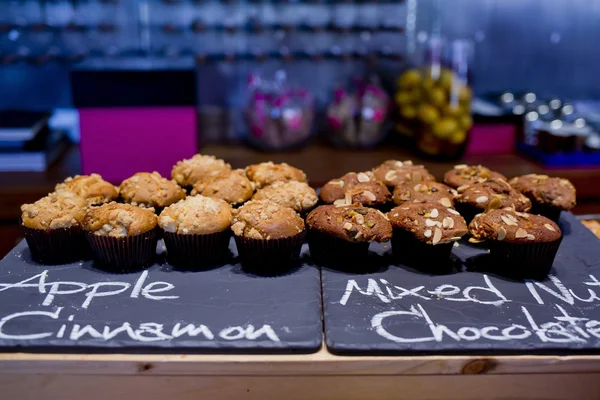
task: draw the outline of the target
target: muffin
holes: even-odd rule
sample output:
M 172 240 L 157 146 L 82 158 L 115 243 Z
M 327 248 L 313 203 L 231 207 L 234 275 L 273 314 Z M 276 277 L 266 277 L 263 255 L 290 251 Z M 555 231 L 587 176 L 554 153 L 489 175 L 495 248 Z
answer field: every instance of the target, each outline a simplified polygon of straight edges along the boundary
M 391 194 L 385 185 L 381 182 L 376 180 L 371 172 L 362 172 L 358 173 L 350 172 L 340 178 L 331 180 L 322 187 L 320 193 L 320 198 L 324 203 L 342 206 L 347 206 L 357 202 L 363 206 L 380 207 L 391 201 Z
M 303 182 L 307 182 L 306 174 L 302 171 L 285 163 L 275 164 L 272 162 L 264 162 L 259 164 L 251 165 L 246 168 L 246 172 L 248 179 L 252 181 L 256 186 L 256 188 L 261 188 L 278 181 L 285 182 L 294 181 Z
M 382 182 L 389 187 L 394 187 L 401 184 L 408 183 L 414 183 L 426 181 L 435 181 L 435 177 L 422 165 L 413 165 L 412 161 L 407 161 L 387 160 L 373 170 L 373 172 L 375 179 Z
M 531 201 L 526 197 L 511 187 L 505 180 L 501 179 L 492 178 L 481 183 L 469 185 L 464 185 L 458 189 L 459 194 L 455 199 L 456 208 L 468 222 L 477 214 L 490 210 L 509 207 L 513 208 L 517 211 L 523 212 L 531 210 Z
M 247 177 L 243 169 L 238 169 L 230 171 L 223 172 L 218 175 L 197 181 L 193 186 L 192 195 L 199 194 L 206 197 L 221 199 L 233 206 L 241 205 L 250 199 L 254 193 L 254 186 Z
M 467 225 L 462 216 L 454 209 L 441 206 L 437 203 L 406 203 L 392 209 L 387 215 L 393 228 L 392 249 L 395 257 L 404 261 L 413 262 L 418 260 L 418 267 L 431 272 L 436 271 L 439 265 L 447 263 L 453 246 L 453 242 L 461 239 L 467 232 Z
M 164 207 L 166 207 L 186 197 L 185 191 L 175 181 L 164 178 L 157 172 L 148 173 L 146 172 L 140 172 L 125 180 L 121 184 L 119 188 L 119 194 L 123 201 L 132 205 L 142 207 L 154 207 L 158 215 Z
M 309 211 L 315 206 L 318 201 L 317 195 L 314 189 L 303 182 L 291 181 L 289 182 L 276 182 L 257 191 L 257 193 L 253 196 L 253 200 L 270 200 L 285 207 L 293 208 L 296 212 L 303 214 Z
M 490 179 L 500 179 L 507 180 L 505 176 L 497 172 L 492 171 L 485 167 L 480 165 L 474 166 L 469 166 L 462 164 L 464 165 L 457 165 L 451 170 L 447 172 L 444 177 L 444 182 L 451 187 L 458 189 L 465 185 L 480 183 L 482 183 Z
M 146 209 L 131 205 L 112 202 L 90 210 L 81 222 L 81 227 L 85 232 L 96 261 L 108 269 L 124 272 L 135 269 L 149 264 L 154 260 L 158 238 L 157 222 L 158 218 L 152 209 Z
M 68 191 L 86 199 L 89 205 L 98 205 L 110 202 L 116 200 L 118 196 L 117 188 L 108 182 L 104 181 L 99 174 L 92 174 L 90 175 L 77 175 L 74 177 L 69 177 L 62 183 L 56 185 L 55 189 L 57 192 Z
M 25 204 L 21 206 L 21 222 L 25 232 L 25 236 L 33 259 L 44 264 L 59 264 L 74 261 L 85 257 L 89 248 L 80 227 L 81 222 L 86 215 L 88 203 L 86 199 L 71 192 L 54 192 L 32 204 Z
M 550 270 L 562 239 L 562 232 L 556 223 L 545 217 L 521 212 L 506 208 L 488 211 L 484 214 L 477 215 L 469 225 L 469 232 L 474 240 L 484 241 L 490 250 L 490 256 L 500 261 L 498 271 L 514 277 L 527 278 L 544 278 Z
M 576 191 L 574 186 L 566 179 L 554 177 L 549 177 L 545 175 L 530 174 L 519 177 L 515 177 L 509 182 L 512 187 L 530 199 L 532 203 L 531 213 L 543 215 L 555 221 L 559 219 L 561 211 L 570 211 L 576 204 Z
M 163 232 L 163 236 L 167 251 L 168 259 L 171 264 L 194 269 L 213 265 L 224 259 L 228 252 L 230 237 L 232 217 L 232 207 L 224 200 L 195 195 L 187 198 L 165 208 L 160 214 L 158 223 Z
M 185 188 L 191 188 L 196 182 L 231 170 L 231 166 L 223 160 L 217 158 L 213 156 L 199 154 L 195 154 L 192 158 L 180 161 L 173 167 L 171 175 L 174 180 L 181 186 Z
M 580 222 L 588 229 L 597 237 L 600 239 L 600 223 L 596 220 L 581 220 Z
M 306 231 L 303 219 L 292 209 L 268 200 L 251 200 L 235 211 L 232 225 L 232 229 L 242 265 L 248 269 L 261 274 L 270 274 L 283 272 L 291 267 L 299 257 Z
M 361 270 L 368 266 L 364 264 L 364 259 L 368 254 L 368 247 L 371 242 L 386 242 L 392 237 L 392 229 L 387 217 L 380 211 L 357 204 L 343 206 L 325 205 L 318 207 L 307 216 L 306 222 L 309 229 L 308 238 L 312 258 L 319 264 L 330 265 L 339 269 L 354 270 Z
M 431 181 L 415 183 L 406 183 L 395 187 L 393 194 L 393 200 L 396 205 L 400 205 L 408 202 L 425 203 L 433 203 L 442 205 L 443 207 L 450 208 L 454 207 L 454 198 L 459 194 L 455 190 L 444 184 Z

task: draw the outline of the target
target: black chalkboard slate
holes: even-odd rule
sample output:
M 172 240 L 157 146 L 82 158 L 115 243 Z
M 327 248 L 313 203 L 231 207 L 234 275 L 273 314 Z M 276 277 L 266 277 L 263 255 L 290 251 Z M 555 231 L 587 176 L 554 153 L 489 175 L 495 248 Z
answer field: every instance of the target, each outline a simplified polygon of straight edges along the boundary
M 325 267 L 322 271 L 325 335 L 327 347 L 332 353 L 353 355 L 390 354 L 459 354 L 463 353 L 494 354 L 550 354 L 599 353 L 600 346 L 600 241 L 569 213 L 563 213 L 559 224 L 565 235 L 549 277 L 540 282 L 511 280 L 498 274 L 499 266 L 494 266 L 484 248 L 461 242 L 453 250 L 454 267 L 445 274 L 429 274 L 401 265 L 393 265 L 389 244 L 372 245 L 373 256 L 368 266 L 374 271 L 361 274 L 340 272 Z
M 255 276 L 244 271 L 233 256 L 236 245 L 231 241 L 232 263 L 208 271 L 194 272 L 179 271 L 164 262 L 156 264 L 144 271 L 126 274 L 112 274 L 96 269 L 91 261 L 58 266 L 37 265 L 32 261 L 26 243 L 22 242 L 0 262 L 0 351 L 80 352 L 241 353 L 308 353 L 318 351 L 322 342 L 321 303 L 319 269 L 305 262 L 307 249 L 303 249 L 303 263 L 297 269 L 276 277 Z M 99 297 L 89 293 L 121 292 Z M 71 292 L 51 296 L 53 292 Z

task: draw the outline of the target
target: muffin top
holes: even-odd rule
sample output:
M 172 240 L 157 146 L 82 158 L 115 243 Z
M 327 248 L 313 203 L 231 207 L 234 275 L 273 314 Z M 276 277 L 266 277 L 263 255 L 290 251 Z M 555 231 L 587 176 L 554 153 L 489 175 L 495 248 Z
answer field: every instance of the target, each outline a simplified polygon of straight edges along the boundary
M 320 197 L 323 202 L 342 206 L 357 203 L 366 206 L 375 206 L 385 204 L 391 200 L 391 194 L 385 185 L 381 182 L 375 179 L 371 172 L 362 172 L 358 173 L 350 172 L 340 178 L 331 180 L 322 187 L 320 193 Z
M 412 233 L 414 237 L 423 242 L 434 245 L 458 240 L 467 233 L 467 226 L 463 217 L 455 210 L 451 208 L 441 207 L 435 203 L 406 203 L 390 210 L 388 216 L 393 227 L 405 230 Z
M 454 207 L 454 197 L 459 194 L 455 190 L 444 184 L 431 181 L 427 182 L 411 183 L 406 183 L 395 187 L 393 194 L 393 199 L 395 204 L 398 205 L 408 202 L 427 203 L 438 203 L 445 207 Z
M 138 235 L 150 231 L 156 227 L 158 218 L 155 214 L 152 209 L 146 209 L 128 204 L 123 204 L 112 202 L 96 208 L 92 208 L 86 215 L 81 223 L 83 229 L 98 236 L 107 236 L 119 238 Z
M 90 175 L 77 175 L 74 177 L 69 177 L 62 183 L 56 185 L 55 190 L 57 191 L 70 191 L 86 199 L 90 205 L 96 205 L 106 203 L 115 200 L 118 196 L 117 188 L 108 182 L 104 181 L 99 174 L 92 174 Z
M 513 188 L 520 192 L 530 199 L 534 203 L 554 207 L 563 210 L 570 210 L 576 205 L 576 191 L 574 186 L 566 179 L 554 177 L 549 177 L 545 175 L 530 174 L 519 177 L 515 177 L 509 182 Z
M 164 231 L 179 234 L 210 234 L 224 231 L 230 228 L 232 220 L 232 208 L 228 203 L 221 199 L 211 198 L 200 195 L 186 197 L 187 198 L 169 206 L 162 211 L 159 217 L 158 224 Z
M 307 182 L 306 174 L 301 170 L 289 165 L 285 163 L 275 164 L 270 161 L 248 166 L 246 172 L 248 179 L 255 183 L 257 188 L 263 187 L 279 181 L 284 182 L 292 181 Z
M 458 203 L 462 203 L 471 205 L 483 211 L 508 207 L 512 207 L 521 212 L 530 210 L 531 206 L 531 201 L 526 197 L 511 187 L 505 180 L 492 178 L 484 182 L 471 185 L 463 185 L 459 190 L 459 195 L 454 199 Z
M 469 232 L 476 241 L 491 240 L 503 240 L 510 243 L 542 243 L 555 241 L 562 236 L 562 232 L 556 223 L 547 218 L 542 216 L 519 212 L 509 208 L 493 210 L 476 216 L 469 225 Z
M 174 180 L 181 186 L 192 186 L 198 181 L 231 170 L 231 166 L 223 160 L 212 156 L 197 154 L 191 158 L 180 161 L 173 167 L 171 175 Z
M 291 208 L 298 212 L 308 211 L 316 205 L 318 198 L 314 189 L 304 182 L 291 181 L 289 182 L 276 182 L 259 190 L 253 197 L 253 200 L 270 200 L 283 206 Z
M 233 211 L 234 215 L 232 226 L 233 233 L 237 236 L 240 236 L 252 239 L 268 240 L 286 238 L 297 235 L 305 230 L 304 220 L 291 208 L 282 206 L 269 200 L 251 200 L 238 209 Z
M 464 165 L 457 165 L 451 170 L 445 173 L 444 182 L 448 185 L 454 188 L 460 188 L 461 186 L 478 183 L 482 183 L 490 179 L 501 179 L 506 180 L 506 177 L 499 173 L 494 171 L 492 171 L 485 167 L 480 165 L 474 166 L 469 166 L 462 164 Z
M 351 242 L 371 242 L 373 241 L 382 242 L 390 240 L 392 236 L 392 228 L 386 216 L 378 210 L 362 206 L 359 204 L 354 204 L 340 207 L 332 205 L 327 205 L 319 206 L 308 215 L 306 220 L 307 224 L 310 228 L 331 236 Z
M 79 196 L 72 192 L 64 191 L 62 192 L 53 192 L 32 204 L 25 204 L 21 206 L 22 216 L 22 225 L 28 228 L 46 230 L 53 229 L 68 228 L 78 226 L 86 214 L 88 204 L 85 198 Z
M 185 191 L 174 181 L 164 178 L 157 172 L 148 173 L 146 172 L 140 172 L 124 180 L 119 187 L 119 194 L 125 202 L 142 207 L 164 207 L 183 199 L 186 195 Z
M 232 205 L 238 205 L 243 203 L 250 199 L 254 192 L 254 186 L 246 176 L 245 171 L 240 169 L 229 171 L 224 171 L 218 175 L 209 177 L 196 182 L 193 186 L 192 195 L 200 194 L 207 197 L 211 197 L 221 199 Z
M 393 187 L 405 183 L 415 183 L 425 181 L 435 181 L 435 177 L 422 165 L 413 165 L 412 161 L 407 161 L 387 160 L 373 170 L 374 175 L 376 180 L 383 182 L 386 186 Z

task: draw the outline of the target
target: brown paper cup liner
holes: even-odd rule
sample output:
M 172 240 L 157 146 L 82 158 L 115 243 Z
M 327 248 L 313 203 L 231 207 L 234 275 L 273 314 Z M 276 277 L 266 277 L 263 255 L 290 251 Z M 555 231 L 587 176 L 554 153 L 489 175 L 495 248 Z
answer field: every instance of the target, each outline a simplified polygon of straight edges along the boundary
M 229 229 L 225 231 L 209 234 L 191 234 L 187 235 L 168 232 L 163 232 L 163 237 L 167 251 L 167 257 L 170 264 L 191 269 L 204 269 L 215 265 L 226 259 L 228 252 L 231 232 Z
M 62 264 L 76 261 L 88 257 L 90 252 L 89 246 L 85 240 L 85 236 L 79 227 L 74 227 L 59 229 L 52 229 L 44 230 L 24 227 L 25 237 L 33 259 L 38 262 L 45 264 Z
M 447 273 L 450 266 L 450 256 L 454 242 L 444 243 L 434 245 L 423 242 L 414 237 L 411 233 L 405 230 L 397 228 L 393 230 L 393 234 L 391 242 L 393 254 L 395 259 L 414 268 L 425 272 L 434 273 Z
M 562 237 L 552 242 L 524 244 L 516 243 L 510 243 L 502 241 L 489 241 L 490 254 L 498 263 L 500 267 L 495 270 L 499 273 L 505 272 L 509 277 L 540 279 L 546 277 L 550 271 L 562 239 Z
M 122 238 L 118 238 L 106 236 L 99 236 L 89 233 L 86 235 L 96 261 L 108 270 L 123 272 L 132 271 L 148 265 L 154 261 L 156 254 L 156 248 L 159 234 L 157 228 L 139 235 Z
M 260 274 L 277 274 L 289 270 L 299 258 L 302 246 L 306 235 L 306 231 L 304 231 L 292 237 L 278 239 L 266 240 L 252 239 L 238 236 L 234 236 L 240 260 L 244 268 L 250 271 Z
M 310 253 L 312 258 L 317 264 L 345 271 L 360 271 L 365 269 L 365 264 L 368 254 L 369 242 L 350 242 L 321 232 L 313 229 L 309 229 L 308 234 L 308 240 Z

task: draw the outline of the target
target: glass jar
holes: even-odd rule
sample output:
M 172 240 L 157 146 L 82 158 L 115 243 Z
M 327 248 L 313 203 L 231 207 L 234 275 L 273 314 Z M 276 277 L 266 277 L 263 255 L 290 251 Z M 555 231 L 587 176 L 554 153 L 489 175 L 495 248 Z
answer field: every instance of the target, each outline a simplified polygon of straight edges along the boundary
M 395 94 L 395 101 L 397 118 L 395 126 L 398 134 L 412 138 L 417 149 L 426 155 L 442 158 L 460 158 L 466 147 L 472 125 L 471 106 L 472 92 L 468 82 L 468 60 L 472 47 L 470 41 L 460 40 L 447 43 L 438 38 L 431 38 L 428 44 L 423 63 L 418 67 L 409 69 L 403 72 L 397 80 L 397 88 Z

